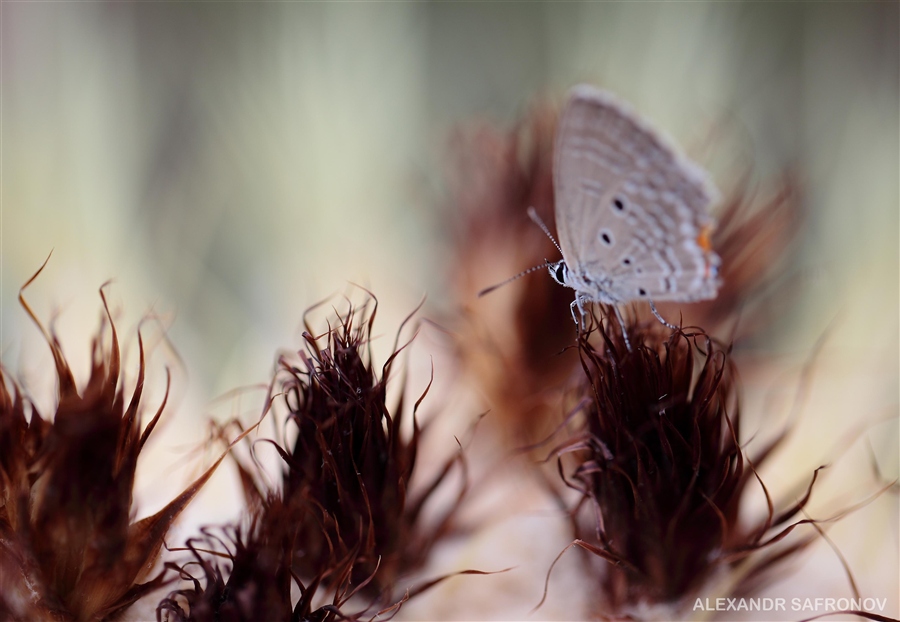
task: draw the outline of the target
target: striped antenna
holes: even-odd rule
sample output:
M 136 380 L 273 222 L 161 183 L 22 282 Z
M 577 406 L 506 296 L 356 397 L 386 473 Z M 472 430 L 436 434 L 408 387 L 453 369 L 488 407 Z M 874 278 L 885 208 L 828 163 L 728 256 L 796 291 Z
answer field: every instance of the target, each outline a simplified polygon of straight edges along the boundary
M 529 216 L 543 231 L 553 243 L 560 253 L 560 255 L 563 255 L 561 248 L 552 234 L 549 229 L 537 213 L 537 212 L 533 207 L 529 207 L 527 211 Z
M 478 292 L 477 297 L 481 297 L 521 277 L 540 269 L 551 266 L 550 262 L 546 261 L 544 263 L 530 268 L 497 284 L 493 285 Z
M 550 267 L 552 264 L 546 258 L 544 263 L 530 268 L 497 284 L 484 289 L 477 293 L 477 297 L 481 297 L 521 277 L 540 269 Z M 537 213 L 533 206 L 529 206 L 527 212 L 532 221 L 536 223 L 550 239 L 562 256 L 562 251 L 559 245 L 551 233 L 546 225 Z

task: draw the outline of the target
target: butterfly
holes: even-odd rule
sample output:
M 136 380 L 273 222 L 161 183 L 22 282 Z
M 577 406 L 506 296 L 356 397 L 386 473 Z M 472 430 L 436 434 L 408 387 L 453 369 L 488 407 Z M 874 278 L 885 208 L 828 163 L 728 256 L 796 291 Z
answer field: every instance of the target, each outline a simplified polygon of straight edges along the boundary
M 688 302 L 714 298 L 721 283 L 718 277 L 719 256 L 711 248 L 710 235 L 714 223 L 707 209 L 718 199 L 718 192 L 704 169 L 680 154 L 663 136 L 613 95 L 586 84 L 573 87 L 560 119 L 555 142 L 554 165 L 555 217 L 562 260 L 547 265 L 553 279 L 576 291 L 571 313 L 577 308 L 583 317 L 585 303 L 594 302 L 615 305 L 646 299 L 659 320 L 671 327 L 657 312 L 653 300 Z

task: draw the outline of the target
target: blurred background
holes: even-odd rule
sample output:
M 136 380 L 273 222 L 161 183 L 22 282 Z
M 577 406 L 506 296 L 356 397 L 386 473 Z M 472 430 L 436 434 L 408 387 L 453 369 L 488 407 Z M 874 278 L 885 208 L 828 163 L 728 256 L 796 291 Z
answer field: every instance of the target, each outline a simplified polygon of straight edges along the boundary
M 122 334 L 133 341 L 133 328 L 150 310 L 162 318 L 173 347 L 160 358 L 181 368 L 175 431 L 184 444 L 201 438 L 215 398 L 236 387 L 267 381 L 277 349 L 297 346 L 303 310 L 354 282 L 372 289 L 382 303 L 380 325 L 386 335 L 427 294 L 426 314 L 458 304 L 449 297 L 446 170 L 448 138 L 459 125 L 482 120 L 508 127 L 537 99 L 560 103 L 570 85 L 586 81 L 614 91 L 668 132 L 724 186 L 751 167 L 755 185 L 763 189 L 790 167 L 803 183 L 805 220 L 798 242 L 791 303 L 782 310 L 765 347 L 786 381 L 782 387 L 748 378 L 748 410 L 764 411 L 773 393 L 791 394 L 817 340 L 827 334 L 791 454 L 766 474 L 789 489 L 820 463 L 834 461 L 834 489 L 821 513 L 857 502 L 852 485 L 897 478 L 898 340 L 899 112 L 897 3 L 186 3 L 3 3 L 2 18 L 0 317 L 2 359 L 46 408 L 53 404 L 48 352 L 17 300 L 18 290 L 53 250 L 48 267 L 26 294 L 40 318 L 53 318 L 72 365 L 86 377 L 89 336 L 98 324 L 100 285 L 113 278 L 109 292 Z M 830 531 L 856 574 L 864 595 L 890 598 L 897 616 L 897 496 L 891 492 Z M 510 546 L 535 573 L 525 605 L 507 578 L 501 583 L 515 595 L 499 608 L 475 597 L 466 605 L 441 592 L 408 616 L 519 619 L 536 603 L 548 563 L 567 541 L 560 535 L 535 562 L 522 547 Z M 811 597 L 849 592 L 835 555 L 823 545 L 808 560 L 802 586 L 774 588 Z M 237 506 L 223 482 L 196 521 L 222 517 Z M 149 510 L 172 495 L 155 483 L 158 471 L 146 477 L 144 505 Z M 472 552 L 462 565 L 504 567 L 517 562 Z M 566 617 L 565 603 L 535 613 L 537 617 Z M 225 410 L 253 410 L 262 403 L 255 396 Z M 828 593 L 808 585 L 832 585 Z

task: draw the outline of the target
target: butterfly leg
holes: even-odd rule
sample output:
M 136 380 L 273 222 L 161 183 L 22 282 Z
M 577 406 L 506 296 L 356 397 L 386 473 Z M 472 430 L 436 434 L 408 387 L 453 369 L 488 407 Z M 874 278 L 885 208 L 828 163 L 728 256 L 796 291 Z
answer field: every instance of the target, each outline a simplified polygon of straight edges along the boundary
M 652 300 L 648 300 L 651 310 L 654 315 L 659 321 L 661 323 L 667 327 L 673 330 L 677 330 L 680 328 L 666 321 L 659 313 L 654 304 Z
M 585 327 L 585 318 L 586 312 L 583 304 L 589 300 L 585 296 L 576 295 L 575 300 L 570 305 L 570 311 L 577 328 L 580 333 Z M 576 307 L 578 311 L 578 317 L 576 317 L 575 313 Z
M 584 304 L 588 299 L 581 296 L 577 296 L 570 306 L 570 310 L 574 321 L 579 330 L 583 329 L 585 313 Z M 621 328 L 624 341 L 628 351 L 632 352 L 632 347 L 626 331 L 626 324 L 618 305 L 613 304 L 612 306 L 616 315 Z M 575 311 L 577 307 L 581 319 L 576 318 Z
M 574 301 L 570 305 L 570 311 L 574 322 L 576 326 L 580 326 L 579 319 L 575 314 L 576 307 L 579 311 L 581 313 L 583 318 L 583 312 L 577 295 Z
M 584 322 L 585 314 L 584 303 L 587 299 L 582 296 L 576 295 L 575 300 L 570 305 L 570 310 L 574 321 L 579 332 L 583 330 L 585 326 L 585 320 Z M 576 318 L 575 311 L 577 307 L 578 315 Z

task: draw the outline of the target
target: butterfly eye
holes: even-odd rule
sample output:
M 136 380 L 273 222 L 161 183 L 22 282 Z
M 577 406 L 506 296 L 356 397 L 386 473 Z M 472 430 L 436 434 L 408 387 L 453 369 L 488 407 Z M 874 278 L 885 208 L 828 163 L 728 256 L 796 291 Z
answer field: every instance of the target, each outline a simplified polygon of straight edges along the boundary
M 564 284 L 567 267 L 564 262 L 560 262 L 556 269 L 555 274 L 555 278 L 559 284 Z

